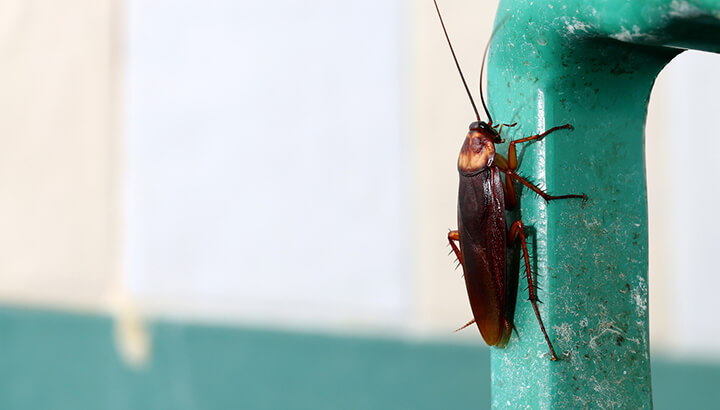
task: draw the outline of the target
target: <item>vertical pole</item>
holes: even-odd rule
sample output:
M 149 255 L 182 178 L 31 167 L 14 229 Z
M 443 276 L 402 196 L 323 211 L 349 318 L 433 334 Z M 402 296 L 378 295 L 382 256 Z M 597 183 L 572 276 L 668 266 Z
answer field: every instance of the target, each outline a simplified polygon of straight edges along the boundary
M 495 20 L 501 25 L 491 47 L 488 71 L 490 109 L 498 122 L 519 122 L 517 127 L 507 131 L 506 138 L 516 139 L 567 123 L 574 125 L 574 131 L 559 131 L 520 150 L 520 174 L 531 177 L 552 194 L 586 193 L 589 199 L 583 208 L 580 201 L 555 201 L 548 204 L 524 190 L 519 212 L 534 243 L 530 251 L 532 270 L 537 273 L 542 315 L 560 360 L 552 363 L 523 286 L 518 291 L 515 324 L 517 330 L 506 347 L 492 350 L 492 402 L 494 408 L 648 408 L 652 406 L 648 339 L 647 218 L 644 155 L 644 124 L 650 92 L 658 72 L 681 50 L 664 46 L 675 45 L 714 51 L 720 50 L 719 1 L 686 2 L 684 8 L 672 1 L 627 2 L 623 1 L 539 1 L 503 0 Z

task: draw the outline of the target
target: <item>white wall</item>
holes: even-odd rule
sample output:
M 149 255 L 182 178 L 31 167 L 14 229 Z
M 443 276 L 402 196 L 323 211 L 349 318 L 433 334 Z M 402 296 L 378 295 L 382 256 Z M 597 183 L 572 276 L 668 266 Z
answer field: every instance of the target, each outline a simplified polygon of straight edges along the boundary
M 717 260 L 720 247 L 715 237 L 720 228 L 720 223 L 715 212 L 715 204 L 720 203 L 720 185 L 715 180 L 717 174 L 715 165 L 720 161 L 720 136 L 715 121 L 719 107 L 717 95 L 720 91 L 720 56 L 702 52 L 685 52 L 668 65 L 658 78 L 651 100 L 646 139 L 650 229 L 650 323 L 654 346 L 662 350 L 704 357 L 704 352 L 711 352 L 720 357 L 720 323 L 717 319 L 720 307 L 717 291 L 720 287 L 720 271 Z
M 150 311 L 286 325 L 397 326 L 407 316 L 412 290 L 408 238 L 411 217 L 405 101 L 407 63 L 403 43 L 406 18 L 403 1 L 300 1 L 239 2 L 231 0 L 211 2 L 131 1 L 129 19 L 128 145 L 126 266 L 131 290 Z

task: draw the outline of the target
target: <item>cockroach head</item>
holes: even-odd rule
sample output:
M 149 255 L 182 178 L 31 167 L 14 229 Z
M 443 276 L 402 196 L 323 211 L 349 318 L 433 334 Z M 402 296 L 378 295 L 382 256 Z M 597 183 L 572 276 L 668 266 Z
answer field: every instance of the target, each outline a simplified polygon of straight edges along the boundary
M 469 129 L 472 132 L 476 132 L 481 133 L 488 136 L 494 143 L 502 143 L 503 141 L 500 136 L 497 130 L 484 121 L 475 121 L 470 124 Z
M 485 170 L 492 165 L 495 155 L 495 140 L 500 138 L 496 130 L 484 122 L 480 121 L 472 123 L 461 149 L 458 160 L 458 169 L 463 175 L 472 176 Z

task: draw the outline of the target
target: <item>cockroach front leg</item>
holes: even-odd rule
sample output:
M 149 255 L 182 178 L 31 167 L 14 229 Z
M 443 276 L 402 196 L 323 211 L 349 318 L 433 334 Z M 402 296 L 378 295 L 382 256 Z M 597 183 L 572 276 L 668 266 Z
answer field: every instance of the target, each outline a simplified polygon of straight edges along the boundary
M 540 315 L 539 309 L 537 304 L 538 300 L 531 272 L 528 250 L 524 230 L 524 223 L 520 220 L 516 220 L 511 226 L 508 235 L 508 245 L 512 244 L 516 239 L 520 239 L 525 266 L 525 271 L 528 284 L 529 296 L 529 300 L 531 303 L 542 332 L 550 350 L 551 356 L 551 360 L 556 361 L 557 357 Z
M 516 193 L 512 182 L 513 178 L 539 195 L 546 201 L 561 199 L 578 198 L 583 199 L 583 206 L 587 198 L 584 194 L 577 194 L 554 196 L 549 194 L 517 174 L 516 173 L 518 163 L 516 149 L 516 144 L 528 142 L 541 139 L 551 133 L 561 129 L 573 129 L 569 123 L 564 125 L 551 128 L 543 133 L 516 140 L 509 143 L 508 155 L 507 159 L 497 153 L 495 156 L 495 163 L 501 171 L 506 174 L 505 185 L 506 209 L 513 209 L 516 202 Z
M 515 122 L 511 124 L 504 123 L 499 125 L 500 129 L 496 132 L 500 135 L 502 135 L 503 126 L 504 127 L 509 127 L 507 128 L 515 127 L 517 124 L 517 122 Z M 493 128 L 497 128 L 498 126 L 497 124 L 492 126 Z

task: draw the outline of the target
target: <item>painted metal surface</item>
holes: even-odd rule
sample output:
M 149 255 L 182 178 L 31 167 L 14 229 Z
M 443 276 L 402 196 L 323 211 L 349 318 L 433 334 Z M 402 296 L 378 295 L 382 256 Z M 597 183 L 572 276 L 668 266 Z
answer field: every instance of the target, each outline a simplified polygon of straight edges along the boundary
M 552 194 L 585 192 L 589 199 L 583 209 L 578 202 L 564 201 L 546 204 L 524 190 L 519 213 L 529 228 L 533 269 L 538 275 L 542 313 L 561 361 L 551 362 L 525 292 L 519 289 L 515 323 L 517 332 L 505 349 L 492 349 L 492 402 L 494 408 L 650 408 L 652 404 L 648 339 L 647 266 L 647 212 L 644 161 L 644 126 L 650 92 L 658 72 L 684 48 L 720 52 L 720 1 L 527 1 L 505 0 L 499 6 L 495 24 L 502 24 L 491 46 L 488 70 L 489 108 L 498 122 L 518 122 L 518 127 L 508 131 L 505 138 L 516 139 L 542 131 L 553 126 L 571 123 L 576 129 L 557 133 L 520 151 L 521 175 L 532 176 Z

